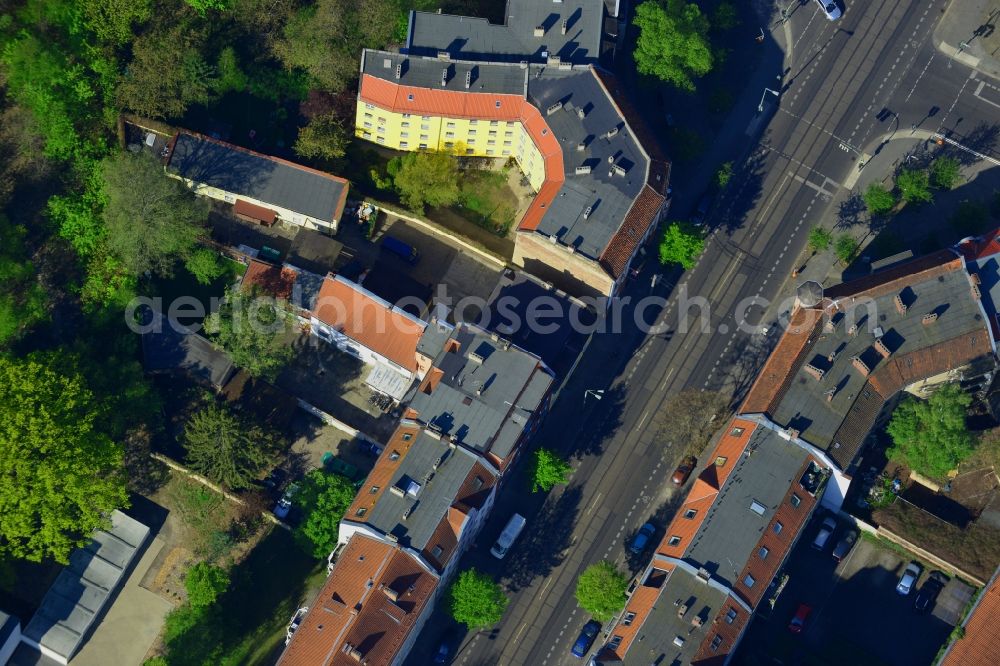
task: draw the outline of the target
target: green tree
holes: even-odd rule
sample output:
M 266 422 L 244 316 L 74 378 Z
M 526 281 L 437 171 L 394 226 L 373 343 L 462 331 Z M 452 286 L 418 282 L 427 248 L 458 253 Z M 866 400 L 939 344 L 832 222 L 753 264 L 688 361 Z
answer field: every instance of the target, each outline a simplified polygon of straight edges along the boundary
M 229 587 L 230 579 L 228 572 L 220 567 L 203 562 L 199 562 L 190 568 L 187 573 L 184 582 L 188 597 L 188 601 L 192 607 L 201 608 L 211 606 L 222 593 Z
M 348 135 L 341 120 L 333 113 L 313 117 L 305 126 L 300 129 L 294 148 L 297 155 L 307 159 L 314 159 L 319 158 L 327 160 L 343 157 L 348 143 Z
M 436 207 L 446 206 L 456 202 L 460 194 L 458 161 L 456 157 L 442 152 L 415 152 L 393 159 L 388 166 L 395 188 L 406 205 L 415 210 L 422 211 L 425 205 Z
M 660 262 L 665 265 L 679 264 L 685 269 L 692 269 L 704 249 L 705 242 L 704 235 L 697 227 L 685 222 L 671 222 L 664 231 L 664 235 L 659 247 L 659 254 Z
M 900 192 L 902 198 L 905 202 L 910 203 L 930 202 L 933 198 L 930 188 L 928 171 L 922 170 L 913 170 L 903 169 L 896 178 L 896 185 Z
M 275 437 L 248 418 L 218 404 L 211 404 L 192 415 L 184 430 L 184 442 L 187 453 L 186 461 L 191 468 L 213 481 L 232 489 L 242 489 L 250 487 L 254 479 L 270 460 L 270 453 L 274 448 Z
M 476 630 L 491 626 L 500 621 L 509 602 L 501 587 L 490 576 L 475 569 L 468 569 L 461 572 L 448 589 L 446 600 L 448 612 L 454 620 L 464 625 L 471 630 Z
M 953 229 L 962 237 L 974 236 L 980 234 L 986 229 L 989 219 L 988 209 L 980 203 L 965 200 L 959 203 L 949 222 Z
M 539 491 L 548 492 L 556 485 L 566 483 L 572 468 L 570 464 L 551 449 L 539 448 L 533 454 L 531 471 L 533 492 Z
M 36 267 L 27 259 L 24 241 L 27 231 L 23 226 L 11 224 L 4 215 L 0 212 L 0 346 L 8 344 L 24 335 L 29 328 L 46 318 L 48 310 L 48 300 L 47 292 L 39 282 Z
M 216 93 L 223 94 L 230 92 L 241 92 L 249 86 L 249 77 L 241 68 L 237 54 L 232 46 L 226 46 L 221 51 L 218 59 L 216 69 L 218 77 L 215 84 Z
M 890 212 L 896 206 L 896 199 L 893 193 L 884 187 L 881 183 L 873 182 L 866 189 L 862 195 L 862 198 L 870 214 L 876 216 Z
M 228 11 L 232 6 L 234 0 L 185 0 L 185 2 L 203 16 L 210 10 L 219 11 Z
M 136 25 L 145 23 L 151 17 L 152 0 L 82 0 L 81 4 L 86 26 L 103 42 L 116 46 L 126 44 L 134 38 Z
M 716 8 L 712 14 L 711 24 L 714 30 L 728 31 L 736 27 L 739 23 L 739 16 L 735 5 L 727 1 L 722 1 Z
M 34 353 L 25 358 L 0 357 L 0 555 L 36 561 L 51 557 L 65 563 L 71 551 L 86 542 L 96 529 L 106 526 L 108 512 L 127 505 L 128 500 L 122 467 L 123 449 L 108 433 L 107 402 L 93 392 L 72 355 L 63 352 Z
M 194 249 L 197 236 L 203 231 L 208 212 L 207 204 L 193 195 L 181 182 L 166 175 L 160 165 L 149 155 L 123 152 L 104 159 L 102 166 L 107 202 L 103 211 L 109 250 L 131 274 L 137 276 L 147 271 L 168 275 L 177 259 L 189 256 Z
M 725 162 L 720 167 L 716 173 L 716 186 L 721 189 L 726 187 L 732 178 L 733 172 L 733 162 Z
M 251 376 L 273 380 L 294 354 L 292 347 L 285 342 L 285 336 L 291 329 L 291 318 L 285 309 L 272 298 L 230 289 L 218 311 L 206 318 L 205 327 L 211 338 L 227 352 L 235 364 L 248 372 Z
M 309 473 L 294 497 L 295 504 L 301 508 L 304 518 L 295 531 L 296 540 L 317 558 L 325 558 L 337 545 L 340 521 L 355 498 L 356 490 L 350 479 L 342 475 L 328 472 L 318 469 Z
M 890 458 L 900 460 L 913 469 L 934 478 L 942 478 L 972 452 L 972 437 L 967 428 L 965 420 L 966 411 L 971 402 L 971 397 L 960 389 L 959 384 L 947 384 L 937 389 L 926 401 L 908 396 L 897 406 L 886 429 L 893 442 L 887 453 Z
M 636 9 L 633 23 L 641 30 L 633 53 L 639 73 L 652 75 L 685 91 L 692 91 L 696 88 L 693 79 L 705 75 L 712 69 L 713 59 L 707 35 L 709 24 L 697 5 L 680 0 L 645 0 Z
M 832 241 L 832 235 L 830 231 L 824 228 L 816 226 L 811 229 L 808 236 L 808 246 L 814 254 L 828 249 Z
M 834 246 L 834 252 L 839 260 L 846 264 L 853 260 L 858 250 L 858 243 L 853 237 L 848 234 L 843 234 L 837 237 Z
M 209 102 L 218 86 L 214 68 L 207 64 L 201 54 L 203 36 L 179 25 L 169 29 L 149 31 L 138 38 L 133 45 L 133 57 L 120 81 L 117 91 L 117 100 L 120 105 L 140 115 L 153 118 L 181 118 L 190 105 Z
M 185 267 L 195 278 L 198 283 L 205 285 L 210 284 L 225 273 L 225 266 L 220 260 L 218 252 L 205 247 L 199 247 L 192 252 L 185 262 Z
M 624 607 L 627 600 L 626 592 L 628 583 L 627 577 L 611 562 L 607 560 L 603 560 L 588 567 L 579 577 L 575 592 L 576 599 L 581 607 L 602 623 L 610 621 L 613 616 Z
M 960 164 L 957 159 L 945 155 L 934 160 L 930 167 L 930 181 L 935 187 L 946 190 L 952 189 L 958 182 L 961 176 L 960 168 Z

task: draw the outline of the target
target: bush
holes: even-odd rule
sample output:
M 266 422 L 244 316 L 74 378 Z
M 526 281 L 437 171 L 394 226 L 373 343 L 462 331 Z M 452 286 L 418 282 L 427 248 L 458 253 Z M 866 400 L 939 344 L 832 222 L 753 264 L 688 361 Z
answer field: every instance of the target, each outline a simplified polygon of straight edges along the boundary
M 469 569 L 460 573 L 448 590 L 446 601 L 448 611 L 454 620 L 465 625 L 470 629 L 478 629 L 494 625 L 501 619 L 509 601 L 500 586 L 489 576 L 474 569 Z
M 191 255 L 186 259 L 185 264 L 186 269 L 193 275 L 198 283 L 204 285 L 210 284 L 224 273 L 226 269 L 220 260 L 217 252 L 208 248 L 200 247 L 193 251 Z
M 893 442 L 887 453 L 891 459 L 900 460 L 913 469 L 932 478 L 943 478 L 972 452 L 972 437 L 967 429 L 965 419 L 966 411 L 971 402 L 971 397 L 956 384 L 947 384 L 937 389 L 926 401 L 908 396 L 897 406 L 886 429 Z
M 575 595 L 580 606 L 600 622 L 605 623 L 611 620 L 614 615 L 623 608 L 627 600 L 626 592 L 628 583 L 627 577 L 611 562 L 607 560 L 602 561 L 590 566 L 581 574 L 576 586 Z
M 808 242 L 809 248 L 815 253 L 822 252 L 829 248 L 832 242 L 832 235 L 830 231 L 821 227 L 814 227 L 809 231 Z
M 900 192 L 903 200 L 909 203 L 931 202 L 933 198 L 930 188 L 928 172 L 923 170 L 911 170 L 903 169 L 896 178 L 896 185 Z
M 532 460 L 532 491 L 536 492 L 540 490 L 546 492 L 556 485 L 566 483 L 569 474 L 572 470 L 571 466 L 554 451 L 544 448 L 540 448 L 534 452 Z
M 957 184 L 961 177 L 960 170 L 960 164 L 956 159 L 949 157 L 939 157 L 931 164 L 930 171 L 930 180 L 933 185 L 938 188 L 947 190 L 951 189 Z
M 723 188 L 727 186 L 731 179 L 733 174 L 733 162 L 726 162 L 721 165 L 716 174 L 716 184 L 719 189 Z
M 317 558 L 325 558 L 335 548 L 338 538 L 340 521 L 355 498 L 355 489 L 353 483 L 345 476 L 318 469 L 309 473 L 294 498 L 294 502 L 303 510 L 304 518 L 294 533 L 299 543 Z
M 851 236 L 847 234 L 843 234 L 836 239 L 834 249 L 835 253 L 839 260 L 846 264 L 850 263 L 854 258 L 858 250 L 858 242 Z
M 185 587 L 187 591 L 189 604 L 195 608 L 202 608 L 212 605 L 221 593 L 228 588 L 230 581 L 227 571 L 219 567 L 211 565 L 205 562 L 200 562 L 192 567 L 188 572 L 185 579 Z
M 892 210 L 896 203 L 896 198 L 892 193 L 879 183 L 871 183 L 865 191 L 862 196 L 865 205 L 871 215 L 880 215 L 888 212 Z
M 671 222 L 664 231 L 664 235 L 659 248 L 659 258 L 663 265 L 678 264 L 685 269 L 691 269 L 704 249 L 705 240 L 703 235 L 699 229 L 686 222 Z

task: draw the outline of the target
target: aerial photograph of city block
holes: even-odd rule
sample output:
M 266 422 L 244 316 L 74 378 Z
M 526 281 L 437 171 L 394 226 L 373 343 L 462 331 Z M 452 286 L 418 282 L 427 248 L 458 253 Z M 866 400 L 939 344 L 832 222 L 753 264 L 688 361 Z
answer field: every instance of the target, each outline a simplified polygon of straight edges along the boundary
M 994 666 L 1000 656 L 1000 0 L 0 0 L 0 666 L 813 666 Z

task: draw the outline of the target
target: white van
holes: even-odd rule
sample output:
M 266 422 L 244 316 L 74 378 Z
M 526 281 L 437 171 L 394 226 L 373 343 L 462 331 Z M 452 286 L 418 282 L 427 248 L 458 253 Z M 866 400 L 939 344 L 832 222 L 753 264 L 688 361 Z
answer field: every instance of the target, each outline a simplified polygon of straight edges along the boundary
M 525 518 L 520 515 L 515 513 L 510 519 L 490 551 L 493 556 L 499 559 L 503 559 L 522 531 L 526 523 Z

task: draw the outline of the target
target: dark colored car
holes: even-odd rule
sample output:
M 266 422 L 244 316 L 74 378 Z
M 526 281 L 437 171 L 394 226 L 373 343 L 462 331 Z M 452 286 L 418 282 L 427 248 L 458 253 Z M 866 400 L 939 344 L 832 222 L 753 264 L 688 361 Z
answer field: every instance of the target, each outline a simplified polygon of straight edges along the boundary
M 650 523 L 645 523 L 639 530 L 632 540 L 628 547 L 629 551 L 635 554 L 640 554 L 645 550 L 657 529 Z
M 832 553 L 833 558 L 839 562 L 845 558 L 854 546 L 858 536 L 857 530 L 850 530 L 836 545 Z
M 788 626 L 788 630 L 792 633 L 801 633 L 804 629 L 806 621 L 812 610 L 810 605 L 801 602 L 792 618 Z
M 594 620 L 590 620 L 585 624 L 571 650 L 571 654 L 578 658 L 583 658 L 590 649 L 600 630 L 601 624 Z
M 687 480 L 697 464 L 697 459 L 693 456 L 686 456 L 681 462 L 675 470 L 670 480 L 676 485 L 683 485 Z
M 939 571 L 934 571 L 930 575 L 915 597 L 914 606 L 915 610 L 919 613 L 926 613 L 933 610 L 936 600 L 940 592 L 949 580 Z
M 420 255 L 416 249 L 408 244 L 394 237 L 388 235 L 383 237 L 381 244 L 382 248 L 390 252 L 410 264 L 415 264 L 419 261 Z
M 713 194 L 706 194 L 701 197 L 694 213 L 691 218 L 691 223 L 696 226 L 700 226 L 704 223 L 713 202 Z
M 441 640 L 434 654 L 433 663 L 436 665 L 448 664 L 451 659 L 457 642 L 452 634 L 446 634 Z

